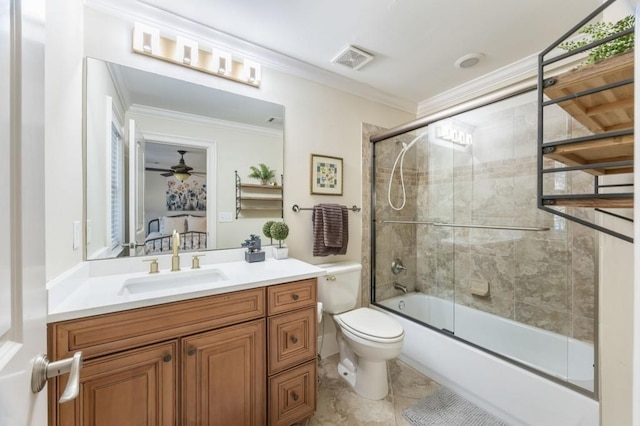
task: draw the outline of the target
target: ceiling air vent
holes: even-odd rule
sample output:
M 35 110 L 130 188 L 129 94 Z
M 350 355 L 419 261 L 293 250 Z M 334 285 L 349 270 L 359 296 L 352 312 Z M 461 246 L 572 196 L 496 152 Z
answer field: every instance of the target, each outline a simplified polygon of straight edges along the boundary
M 371 61 L 374 57 L 373 55 L 357 48 L 353 46 L 349 46 L 345 49 L 332 60 L 332 62 L 343 65 L 354 70 L 357 70 L 361 68 L 366 64 Z

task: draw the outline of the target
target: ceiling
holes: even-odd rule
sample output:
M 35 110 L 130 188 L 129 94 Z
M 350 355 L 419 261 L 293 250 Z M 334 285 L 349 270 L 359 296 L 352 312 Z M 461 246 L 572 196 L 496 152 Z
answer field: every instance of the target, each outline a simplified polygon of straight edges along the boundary
M 327 0 L 320 1 L 298 0 L 159 0 L 139 0 L 145 7 L 168 12 L 197 27 L 203 25 L 241 40 L 370 87 L 372 91 L 379 91 L 415 105 L 456 86 L 497 70 L 544 49 L 600 5 L 600 0 Z M 357 71 L 330 61 L 349 45 L 353 45 L 374 55 L 375 59 Z M 483 53 L 484 59 L 473 68 L 461 69 L 453 66 L 457 59 L 469 53 Z

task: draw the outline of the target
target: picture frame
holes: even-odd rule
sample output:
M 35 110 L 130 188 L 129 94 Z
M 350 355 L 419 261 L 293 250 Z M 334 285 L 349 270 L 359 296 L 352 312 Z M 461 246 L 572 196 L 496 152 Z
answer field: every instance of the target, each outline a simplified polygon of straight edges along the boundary
M 311 154 L 310 190 L 311 194 L 324 195 L 342 195 L 343 191 L 343 158 L 317 154 Z

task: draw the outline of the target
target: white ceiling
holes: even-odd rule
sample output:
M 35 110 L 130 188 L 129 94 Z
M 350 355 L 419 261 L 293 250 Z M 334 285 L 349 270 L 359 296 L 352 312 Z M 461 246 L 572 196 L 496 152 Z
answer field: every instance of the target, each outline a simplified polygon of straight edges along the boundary
M 372 90 L 391 95 L 415 105 L 449 89 L 494 71 L 540 51 L 552 43 L 597 7 L 600 0 L 283 0 L 145 0 L 137 2 L 150 9 L 162 10 L 179 16 L 196 27 L 204 26 L 215 29 L 239 39 L 369 86 Z M 348 45 L 353 45 L 373 54 L 376 58 L 357 72 L 330 61 Z M 459 57 L 474 52 L 486 55 L 481 63 L 470 69 L 455 68 L 454 63 Z

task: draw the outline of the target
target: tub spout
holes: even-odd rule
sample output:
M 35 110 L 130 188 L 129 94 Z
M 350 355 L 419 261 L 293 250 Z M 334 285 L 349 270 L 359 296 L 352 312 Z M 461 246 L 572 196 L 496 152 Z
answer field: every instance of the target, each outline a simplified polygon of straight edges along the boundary
M 405 285 L 395 282 L 394 283 L 394 288 L 400 290 L 404 293 L 408 293 L 407 287 Z

